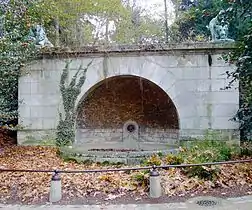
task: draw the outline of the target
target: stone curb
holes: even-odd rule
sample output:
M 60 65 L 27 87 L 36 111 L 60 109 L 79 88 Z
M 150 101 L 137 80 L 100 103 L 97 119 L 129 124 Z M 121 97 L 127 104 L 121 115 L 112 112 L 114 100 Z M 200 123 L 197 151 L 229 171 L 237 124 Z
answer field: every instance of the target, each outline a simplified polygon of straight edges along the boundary
M 226 200 L 231 201 L 235 203 L 252 203 L 252 195 L 248 195 L 248 196 L 239 197 L 235 198 L 229 198 Z M 252 210 L 252 207 L 251 208 Z
M 70 210 L 77 209 L 92 210 L 96 210 L 100 209 L 105 210 L 127 210 L 125 209 L 132 210 L 152 210 L 179 209 L 196 209 L 191 207 L 187 206 L 186 202 L 184 203 L 174 203 L 152 204 L 143 204 L 113 205 L 51 205 L 49 204 L 37 206 L 38 205 L 10 205 L 0 204 L 0 209 L 24 210 L 39 209 L 48 209 L 52 210 L 63 209 Z M 243 205 L 242 206 L 241 210 L 242 209 L 252 209 L 252 196 L 242 196 L 244 197 L 230 198 L 229 198 L 224 201 L 230 201 L 232 205 L 228 205 L 228 209 L 232 210 L 233 209 L 237 209 L 236 204 L 243 204 L 247 204 L 245 205 L 249 208 L 243 208 L 244 207 L 246 207 Z M 221 210 L 223 208 L 217 207 Z M 202 208 L 205 209 L 210 209 L 208 208 Z M 214 209 L 216 208 L 211 208 Z

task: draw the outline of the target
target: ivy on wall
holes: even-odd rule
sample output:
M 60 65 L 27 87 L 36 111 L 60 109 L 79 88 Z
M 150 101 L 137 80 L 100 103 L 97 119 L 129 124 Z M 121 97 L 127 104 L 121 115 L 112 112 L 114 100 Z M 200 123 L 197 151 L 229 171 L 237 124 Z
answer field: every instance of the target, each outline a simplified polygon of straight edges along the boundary
M 72 78 L 69 84 L 67 84 L 67 81 L 69 76 L 70 66 L 72 61 L 66 61 L 66 64 L 61 75 L 60 85 L 60 90 L 63 102 L 64 113 L 60 112 L 59 115 L 59 122 L 57 127 L 56 136 L 56 144 L 59 146 L 71 145 L 73 143 L 75 136 L 75 120 L 76 116 L 75 107 L 75 103 L 78 96 L 81 93 L 81 89 L 85 82 L 86 78 L 86 74 L 89 67 L 92 63 L 92 61 L 90 61 L 84 69 L 82 65 L 80 65 L 76 73 L 75 74 Z

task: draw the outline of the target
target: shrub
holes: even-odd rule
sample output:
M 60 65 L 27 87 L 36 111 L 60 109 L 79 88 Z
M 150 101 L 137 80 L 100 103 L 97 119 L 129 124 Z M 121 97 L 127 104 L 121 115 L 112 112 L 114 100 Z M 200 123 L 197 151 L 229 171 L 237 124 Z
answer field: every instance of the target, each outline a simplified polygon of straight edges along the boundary
M 157 165 L 155 166 L 160 166 L 162 162 L 162 161 L 159 155 L 155 154 L 152 155 L 152 156 L 142 163 L 145 165 L 150 166 Z
M 184 162 L 183 158 L 179 155 L 176 155 L 170 154 L 166 156 L 165 159 L 165 164 L 170 165 L 178 165 L 183 163 Z
M 239 148 L 230 145 L 226 142 L 218 139 L 221 139 L 215 133 L 211 132 L 207 132 L 203 140 L 197 140 L 184 142 L 185 147 L 182 147 L 181 151 L 177 158 L 185 163 L 190 164 L 194 164 L 210 162 L 214 162 L 227 161 L 231 159 L 235 155 L 239 153 Z M 182 169 L 184 173 L 190 177 L 195 176 L 204 179 L 214 179 L 219 171 L 218 166 L 213 166 L 209 167 L 205 166 L 196 166 L 194 167 L 190 167 Z M 173 161 L 173 159 L 170 160 Z M 169 156 L 168 159 L 169 161 Z
M 184 141 L 180 150 L 179 154 L 170 154 L 166 156 L 161 156 L 157 154 L 153 155 L 142 163 L 145 165 L 150 166 L 155 165 L 159 166 L 163 163 L 169 165 L 178 165 L 183 163 L 188 164 L 197 164 L 201 163 L 214 162 L 227 161 L 231 159 L 236 155 L 239 154 L 239 148 L 231 145 L 224 141 L 220 140 L 219 141 L 220 137 L 216 133 L 209 131 L 205 135 L 203 140 L 197 140 L 197 139 L 189 141 Z M 211 180 L 215 178 L 219 172 L 218 166 L 197 166 L 184 168 L 182 170 L 185 174 L 189 176 L 189 177 L 196 176 L 202 179 L 209 179 Z M 249 150 L 244 149 L 244 153 L 248 153 Z
M 202 163 L 203 162 L 213 162 L 226 161 L 231 159 L 233 155 L 237 154 L 239 149 L 239 148 L 232 146 L 228 145 L 226 142 L 218 140 L 217 141 L 211 140 L 195 140 L 197 141 L 192 141 L 188 144 L 187 148 L 183 153 L 182 151 L 181 155 L 190 162 Z
M 220 170 L 219 170 L 218 166 L 210 166 L 212 167 L 204 166 L 194 166 L 192 167 L 184 168 L 183 171 L 187 176 L 192 177 L 199 177 L 201 179 L 212 180 L 216 178 L 217 178 L 217 174 L 218 174 Z
M 139 172 L 132 174 L 131 178 L 134 183 L 139 186 L 146 187 L 149 185 L 149 171 L 141 171 L 143 172 Z

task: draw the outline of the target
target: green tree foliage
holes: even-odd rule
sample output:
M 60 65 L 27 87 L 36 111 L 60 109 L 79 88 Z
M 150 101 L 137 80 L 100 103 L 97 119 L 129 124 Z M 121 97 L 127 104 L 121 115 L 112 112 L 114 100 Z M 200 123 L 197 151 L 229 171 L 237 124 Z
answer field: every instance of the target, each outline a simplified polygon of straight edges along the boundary
M 124 19 L 120 19 L 116 23 L 116 31 L 112 38 L 116 43 L 129 44 L 144 44 L 162 42 L 164 43 L 164 22 L 161 17 L 160 19 L 151 17 L 148 13 L 148 11 L 141 7 L 127 3 L 125 6 L 127 13 L 125 13 Z
M 122 4 L 120 0 L 56 0 L 43 0 L 38 2 L 34 8 L 35 13 L 40 13 L 44 24 L 48 29 L 51 25 L 51 29 L 49 32 L 49 36 L 54 42 L 56 46 L 63 45 L 74 46 L 74 47 L 82 45 L 93 44 L 96 40 L 96 36 L 93 36 L 92 32 L 95 27 L 90 22 L 89 18 L 95 17 L 97 19 L 105 19 L 105 25 L 110 19 L 115 21 L 125 18 L 126 11 Z
M 228 89 L 234 81 L 239 81 L 240 85 L 240 108 L 233 120 L 240 122 L 241 133 L 244 140 L 252 140 L 252 11 L 252 1 L 242 1 L 238 0 L 233 3 L 229 9 L 230 13 L 230 20 L 236 19 L 237 25 L 237 30 L 236 34 L 237 38 L 236 45 L 236 49 L 232 53 L 225 57 L 229 62 L 235 63 L 237 67 L 235 71 L 231 72 L 227 72 L 228 76 L 229 77 L 233 78 Z
M 0 40 L 0 118 L 1 124 L 8 125 L 13 125 L 17 124 L 18 110 L 18 79 L 21 72 L 21 68 L 25 66 L 25 64 L 35 56 L 36 52 L 35 46 L 26 42 L 27 28 L 27 13 L 29 9 L 32 5 L 32 1 L 11 1 L 5 5 L 1 5 L 0 12 L 1 12 L 0 16 L 4 19 L 3 32 L 4 36 Z
M 240 87 L 240 108 L 233 120 L 239 121 L 243 139 L 252 139 L 252 14 L 252 2 L 249 0 L 212 0 L 210 5 L 205 5 L 203 0 L 201 0 L 198 7 L 192 8 L 185 12 L 180 12 L 179 17 L 172 27 L 174 32 L 180 35 L 175 37 L 180 37 L 179 40 L 183 40 L 206 41 L 210 35 L 209 30 L 206 29 L 206 25 L 208 25 L 210 20 L 217 15 L 222 8 L 226 11 L 226 17 L 229 24 L 229 37 L 236 40 L 236 47 L 230 54 L 223 56 L 227 61 L 236 65 L 237 67 L 234 72 L 227 72 L 227 76 L 232 79 L 228 87 L 225 88 L 232 88 L 233 82 L 239 81 Z
M 171 28 L 171 33 L 173 41 L 185 41 L 189 40 L 196 41 L 208 41 L 210 35 L 210 31 L 207 28 L 208 25 L 211 19 L 215 17 L 219 12 L 222 9 L 227 9 L 229 5 L 229 0 L 211 0 L 211 4 L 205 3 L 209 1 L 203 0 L 199 0 L 198 6 L 197 7 L 193 7 L 190 9 L 186 11 L 178 11 L 177 18 Z
M 147 16 L 143 16 L 140 20 L 139 25 L 135 25 L 131 20 L 131 17 L 128 17 L 128 18 L 121 21 L 117 24 L 117 30 L 114 36 L 113 35 L 113 39 L 116 43 L 129 44 L 140 44 L 138 43 L 144 44 L 151 43 L 164 42 L 164 36 L 163 27 L 161 27 L 165 24 L 160 20 L 154 20 L 150 18 Z

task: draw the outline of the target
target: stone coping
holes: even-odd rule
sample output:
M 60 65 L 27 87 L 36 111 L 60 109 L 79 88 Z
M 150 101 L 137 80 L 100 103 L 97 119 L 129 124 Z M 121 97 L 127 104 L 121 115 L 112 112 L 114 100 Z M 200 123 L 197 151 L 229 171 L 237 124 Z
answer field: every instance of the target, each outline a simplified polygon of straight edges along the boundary
M 60 48 L 45 48 L 41 50 L 42 58 L 67 57 L 77 56 L 82 57 L 80 56 L 95 55 L 103 55 L 105 56 L 111 54 L 137 53 L 152 52 L 156 52 L 165 53 L 178 51 L 185 52 L 195 52 L 199 51 L 200 52 L 225 51 L 230 50 L 235 48 L 235 43 L 228 43 L 222 42 L 224 43 L 201 42 L 196 42 L 194 43 L 176 43 L 164 44 L 134 45 L 115 45 L 107 46 L 103 45 L 85 46 L 77 48 L 73 48 L 71 49 L 66 47 Z

